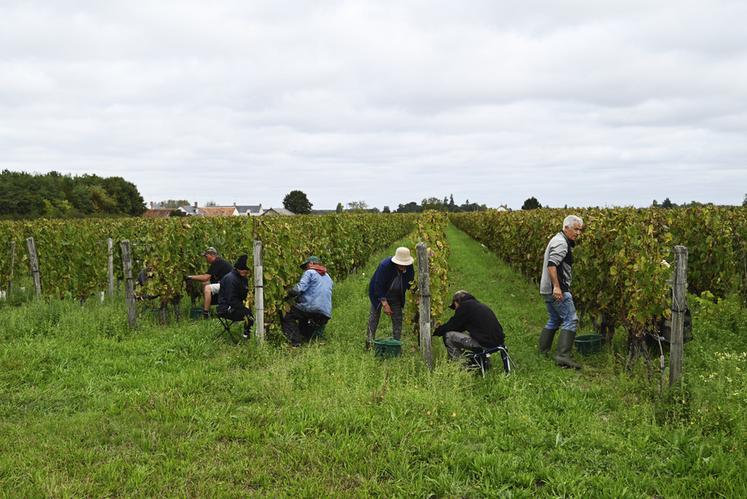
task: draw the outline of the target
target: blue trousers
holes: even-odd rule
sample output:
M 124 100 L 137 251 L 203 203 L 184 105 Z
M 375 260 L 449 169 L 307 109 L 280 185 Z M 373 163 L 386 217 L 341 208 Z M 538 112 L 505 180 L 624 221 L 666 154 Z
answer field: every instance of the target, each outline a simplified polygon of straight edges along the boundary
M 543 295 L 548 313 L 548 320 L 545 326 L 546 329 L 553 330 L 561 329 L 573 332 L 577 331 L 578 323 L 578 318 L 572 296 L 571 292 L 564 292 L 562 301 L 555 301 L 552 295 Z

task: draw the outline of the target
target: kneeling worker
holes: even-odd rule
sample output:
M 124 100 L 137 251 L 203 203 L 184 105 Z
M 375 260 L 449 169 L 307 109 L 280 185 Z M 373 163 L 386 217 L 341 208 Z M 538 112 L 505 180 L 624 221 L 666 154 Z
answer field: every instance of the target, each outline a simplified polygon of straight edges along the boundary
M 486 305 L 481 303 L 466 291 L 460 290 L 454 294 L 450 308 L 455 310 L 453 317 L 434 331 L 433 336 L 442 336 L 450 360 L 456 360 L 462 357 L 465 351 L 477 351 L 504 345 L 504 336 L 503 329 L 492 310 Z
M 253 315 L 250 309 L 246 308 L 245 303 L 249 288 L 247 276 L 249 272 L 247 264 L 248 255 L 241 255 L 236 262 L 233 269 L 221 279 L 218 299 L 217 312 L 218 316 L 236 321 L 244 321 L 244 330 L 243 335 L 245 339 L 250 337 L 250 329 L 253 324 Z
M 301 342 L 301 325 L 310 320 L 319 325 L 325 325 L 331 317 L 332 311 L 332 291 L 334 283 L 317 256 L 309 256 L 300 266 L 304 271 L 298 283 L 288 293 L 296 297 L 296 301 L 282 319 L 282 328 L 290 344 L 295 347 L 300 346 Z

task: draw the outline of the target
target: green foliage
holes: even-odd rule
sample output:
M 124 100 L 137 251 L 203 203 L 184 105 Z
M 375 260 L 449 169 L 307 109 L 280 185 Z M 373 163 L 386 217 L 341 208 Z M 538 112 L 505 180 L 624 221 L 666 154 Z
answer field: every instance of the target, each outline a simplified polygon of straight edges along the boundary
M 405 204 L 399 204 L 396 213 L 418 213 L 422 212 L 422 207 L 413 201 Z
M 284 197 L 283 206 L 287 209 L 296 214 L 309 214 L 313 205 L 308 199 L 306 194 L 302 191 L 298 190 L 293 190 Z
M 434 342 L 436 369 L 425 370 L 413 340 L 406 338 L 402 357 L 381 361 L 362 348 L 369 303 L 363 290 L 376 264 L 402 241 L 373 256 L 360 272 L 336 283 L 334 316 L 327 328 L 328 340 L 295 350 L 260 347 L 251 341 L 238 347 L 214 338 L 218 326 L 213 320 L 162 326 L 146 319 L 139 330 L 128 329 L 122 303 L 92 306 L 54 300 L 3 309 L 0 348 L 0 490 L 17 497 L 369 497 L 744 497 L 747 489 L 744 424 L 747 408 L 744 387 L 747 318 L 737 302 L 695 304 L 696 341 L 686 344 L 686 379 L 692 380 L 685 397 L 672 397 L 669 420 L 656 421 L 656 391 L 649 382 L 619 373 L 614 355 L 602 353 L 584 359 L 583 372 L 563 370 L 536 355 L 536 336 L 544 320 L 544 308 L 535 288 L 464 234 L 449 227 L 451 287 L 471 290 L 497 313 L 518 369 L 508 378 L 494 368 L 483 380 L 446 361 L 441 341 Z
M 299 265 L 310 253 L 319 256 L 333 279 L 338 280 L 359 267 L 370 258 L 371 251 L 390 244 L 410 232 L 413 228 L 414 218 L 406 215 L 387 216 L 364 214 L 353 214 L 339 215 L 330 215 L 310 217 L 257 218 L 255 235 L 263 244 L 264 289 L 266 322 L 279 330 L 279 314 L 289 306 L 283 299 L 288 288 L 297 283 L 301 273 Z
M 429 265 L 430 279 L 429 283 L 431 303 L 431 317 L 436 318 L 442 315 L 450 301 L 449 284 L 449 267 L 448 262 L 450 255 L 449 246 L 446 236 L 446 228 L 448 224 L 448 217 L 444 212 L 426 211 L 418 217 L 416 237 L 417 241 L 425 243 L 429 250 Z M 418 293 L 416 277 L 416 284 L 412 289 L 414 294 Z M 415 304 L 415 299 L 409 301 Z
M 483 211 L 487 210 L 487 206 L 484 204 L 470 203 L 468 199 L 463 205 L 456 205 L 452 195 L 443 199 L 436 197 L 430 197 L 422 199 L 420 205 L 413 201 L 405 204 L 399 204 L 396 212 L 401 213 L 418 213 L 431 210 L 436 211 L 451 212 L 462 212 Z
M 533 196 L 525 200 L 521 208 L 523 210 L 530 210 L 542 208 L 542 206 L 537 199 Z
M 347 202 L 348 208 L 348 210 L 355 212 L 364 212 L 369 209 L 369 208 L 366 202 L 362 200 L 358 201 Z
M 744 282 L 747 277 L 747 251 L 745 246 L 747 239 L 747 209 L 739 207 L 728 208 L 709 206 L 666 210 L 666 222 L 671 230 L 673 242 L 686 246 L 688 250 L 688 280 L 690 292 L 697 294 L 708 291 L 722 297 L 735 290 L 740 290 L 747 304 L 747 287 Z
M 176 209 L 183 206 L 188 206 L 192 204 L 187 200 L 176 200 L 170 199 L 157 203 L 156 207 L 161 208 Z
M 28 272 L 25 238 L 34 237 L 39 257 L 43 295 L 58 297 L 71 297 L 82 300 L 107 287 L 107 237 L 114 240 L 114 266 L 116 278 L 123 280 L 120 241 L 129 239 L 133 258 L 133 278 L 142 269 L 147 268 L 150 279 L 138 293 L 159 296 L 162 303 L 169 303 L 184 292 L 183 276 L 204 273 L 207 266 L 201 254 L 207 246 L 214 246 L 230 264 L 241 254 L 253 255 L 253 239 L 258 238 L 264 243 L 265 290 L 266 308 L 272 320 L 282 307 L 285 288 L 295 283 L 299 275 L 298 264 L 309 254 L 317 254 L 323 258 L 333 277 L 343 276 L 361 265 L 368 257 L 372 249 L 388 244 L 412 230 L 415 218 L 405 215 L 383 217 L 372 215 L 330 215 L 315 217 L 250 218 L 240 217 L 143 219 L 139 218 L 58 221 L 52 220 L 39 220 L 32 222 L 0 222 L 0 286 L 6 287 L 10 271 L 10 241 L 16 240 L 16 254 L 15 277 Z
M 673 260 L 672 245 L 685 244 L 690 250 L 688 280 L 691 292 L 712 291 L 721 296 L 741 286 L 744 294 L 747 267 L 741 264 L 745 261 L 745 235 L 747 220 L 744 208 L 725 208 L 704 206 L 695 208 L 651 209 L 642 210 L 631 208 L 577 210 L 573 212 L 583 218 L 586 226 L 574 252 L 574 292 L 580 310 L 599 319 L 624 324 L 631 335 L 638 336 L 651 325 L 652 319 L 666 314 L 671 299 L 666 280 L 671 276 Z M 545 246 L 550 238 L 561 229 L 563 219 L 571 211 L 542 209 L 528 212 L 491 212 L 475 214 L 458 214 L 451 216 L 454 223 L 493 251 L 530 279 L 539 280 Z
M 136 216 L 142 214 L 145 209 L 142 198 L 134 184 L 126 181 L 120 177 L 112 177 L 104 178 L 93 175 L 74 176 L 60 174 L 54 171 L 47 174 L 30 174 L 5 170 L 0 175 L 0 218 L 35 218 L 39 217 L 58 218 L 111 215 L 127 215 Z

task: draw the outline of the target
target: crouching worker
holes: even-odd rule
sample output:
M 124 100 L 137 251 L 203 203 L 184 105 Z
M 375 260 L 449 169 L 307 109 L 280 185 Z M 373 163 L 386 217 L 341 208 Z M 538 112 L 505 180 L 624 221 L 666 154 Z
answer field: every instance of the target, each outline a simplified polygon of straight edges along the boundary
M 233 269 L 220 280 L 220 286 L 218 297 L 217 313 L 219 317 L 225 318 L 236 321 L 244 321 L 244 327 L 243 338 L 249 338 L 251 327 L 254 321 L 252 311 L 245 306 L 245 302 L 249 288 L 247 276 L 249 269 L 247 265 L 247 255 L 241 255 L 234 265 Z
M 296 301 L 282 319 L 282 328 L 289 343 L 294 347 L 300 346 L 302 338 L 309 339 L 314 331 L 308 326 L 309 322 L 318 326 L 324 326 L 332 316 L 332 291 L 334 283 L 317 256 L 309 256 L 300 266 L 304 271 L 298 283 L 289 290 L 289 295 L 295 297 Z
M 455 293 L 450 306 L 455 312 L 452 318 L 433 332 L 433 336 L 442 336 L 450 360 L 457 360 L 463 358 L 465 351 L 476 352 L 486 349 L 504 345 L 504 334 L 503 329 L 492 310 L 487 306 L 479 301 L 466 291 L 460 290 Z

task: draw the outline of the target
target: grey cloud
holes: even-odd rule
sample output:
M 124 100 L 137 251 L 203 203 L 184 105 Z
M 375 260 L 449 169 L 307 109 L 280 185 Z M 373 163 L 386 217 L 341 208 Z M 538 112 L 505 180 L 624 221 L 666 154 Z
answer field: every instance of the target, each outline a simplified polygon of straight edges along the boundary
M 740 27 L 747 11 L 744 2 L 623 2 L 425 2 L 249 2 L 97 2 L 92 1 L 4 2 L 0 12 L 0 168 L 122 175 L 137 184 L 147 199 L 183 198 L 278 205 L 291 188 L 304 188 L 317 208 L 360 199 L 380 207 L 436 195 L 518 207 L 531 194 L 552 205 L 648 204 L 655 198 L 740 203 L 746 187 L 747 71 L 747 32 Z M 557 178 L 570 178 L 569 185 L 558 185 Z

